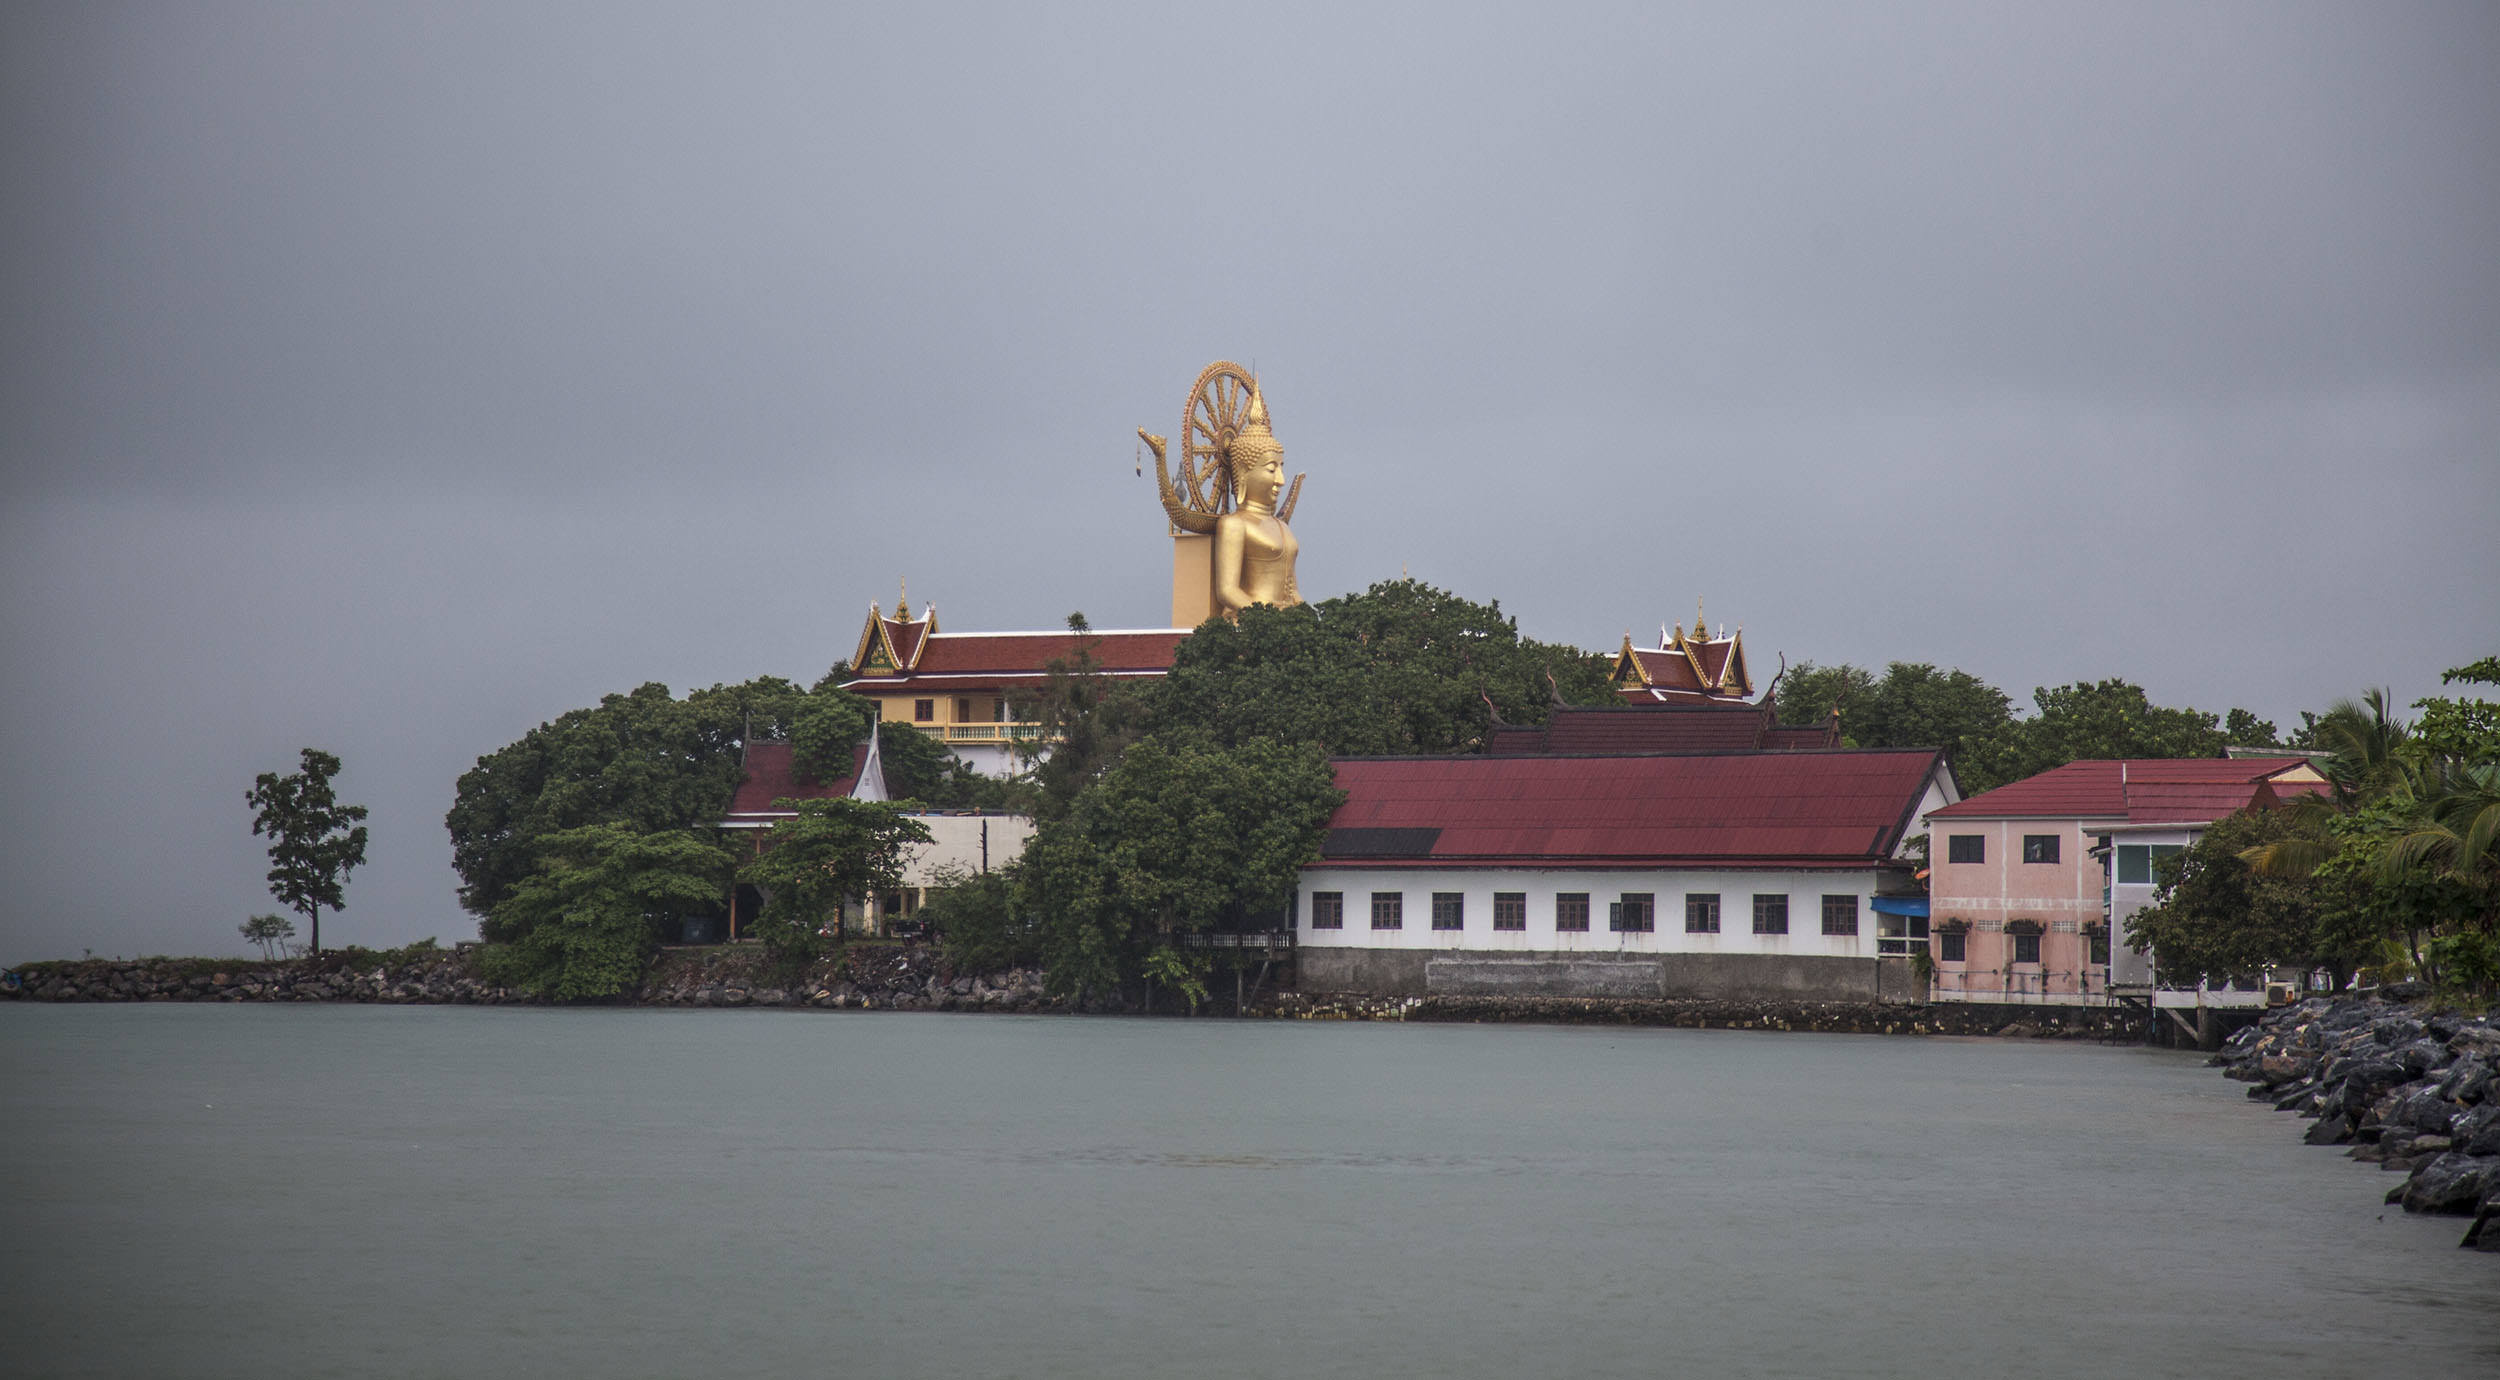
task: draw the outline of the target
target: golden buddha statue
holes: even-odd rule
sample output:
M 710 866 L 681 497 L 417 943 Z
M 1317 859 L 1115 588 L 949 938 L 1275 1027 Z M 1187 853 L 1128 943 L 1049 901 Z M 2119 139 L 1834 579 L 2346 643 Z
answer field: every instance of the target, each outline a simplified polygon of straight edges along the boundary
M 1192 626 L 1215 613 L 1229 618 L 1248 605 L 1290 606 L 1301 603 L 1295 571 L 1299 543 L 1287 524 L 1298 501 L 1302 475 L 1286 488 L 1282 467 L 1283 449 L 1273 434 L 1264 397 L 1255 380 L 1237 365 L 1219 361 L 1202 373 L 1185 417 L 1187 442 L 1177 486 L 1167 464 L 1167 441 L 1140 429 L 1138 434 L 1154 452 L 1160 497 L 1175 534 L 1174 626 Z

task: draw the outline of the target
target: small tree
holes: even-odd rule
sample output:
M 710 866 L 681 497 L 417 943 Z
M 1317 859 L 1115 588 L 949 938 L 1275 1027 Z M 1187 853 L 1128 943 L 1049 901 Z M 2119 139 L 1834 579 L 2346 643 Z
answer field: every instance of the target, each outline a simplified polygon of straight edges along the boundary
M 291 921 L 277 914 L 265 914 L 251 917 L 240 925 L 240 932 L 246 940 L 260 945 L 265 959 L 274 960 L 279 956 L 280 946 L 295 936 L 296 931 Z
M 301 749 L 302 770 L 284 777 L 263 772 L 245 799 L 259 810 L 253 825 L 254 836 L 269 836 L 272 867 L 267 877 L 273 895 L 285 905 L 309 918 L 311 953 L 320 954 L 319 914 L 322 907 L 343 911 L 343 890 L 350 871 L 364 861 L 367 838 L 365 807 L 339 805 L 330 780 L 342 767 L 337 756 L 311 748 Z
M 538 842 L 538 868 L 490 913 L 484 931 L 498 946 L 491 953 L 493 977 L 560 1001 L 605 999 L 637 984 L 666 931 L 683 917 L 716 907 L 727 890 L 734 856 L 705 830 L 671 830 L 640 833 L 620 825 L 589 825 L 548 836 Z
M 893 804 L 850 799 L 776 800 L 775 809 L 795 809 L 796 816 L 773 826 L 762 855 L 740 872 L 739 877 L 769 893 L 756 930 L 767 949 L 786 962 L 805 962 L 824 951 L 824 933 L 839 930 L 843 902 L 900 887 L 904 846 L 932 838 L 926 827 Z

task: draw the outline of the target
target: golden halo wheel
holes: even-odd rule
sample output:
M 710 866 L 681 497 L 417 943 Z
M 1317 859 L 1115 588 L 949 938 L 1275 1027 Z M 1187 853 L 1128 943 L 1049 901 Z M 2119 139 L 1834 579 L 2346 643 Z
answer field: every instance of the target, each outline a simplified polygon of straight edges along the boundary
M 1229 361 L 1219 361 L 1202 370 L 1188 399 L 1183 426 L 1179 489 L 1189 510 L 1213 516 L 1234 510 L 1234 487 L 1225 453 L 1247 420 L 1255 386 L 1249 370 Z

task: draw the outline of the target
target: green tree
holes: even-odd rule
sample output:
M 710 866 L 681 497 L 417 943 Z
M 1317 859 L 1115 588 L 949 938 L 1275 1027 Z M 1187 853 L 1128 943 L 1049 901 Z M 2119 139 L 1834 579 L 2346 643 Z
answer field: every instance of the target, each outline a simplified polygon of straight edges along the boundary
M 937 937 L 950 963 L 958 970 L 985 972 L 1042 963 L 1042 933 L 1031 912 L 1019 907 L 1014 870 L 1003 868 L 984 873 L 942 871 L 932 879 L 928 897 L 915 917 Z
M 855 749 L 878 719 L 873 702 L 835 687 L 823 687 L 805 696 L 792 715 L 790 731 L 794 771 L 804 779 L 827 784 L 849 775 Z
M 666 686 L 654 682 L 540 725 L 513 743 L 483 757 L 458 780 L 455 802 L 446 817 L 463 907 L 483 918 L 533 871 L 538 843 L 551 835 L 590 824 L 616 824 L 638 834 L 709 825 L 725 811 L 742 776 L 741 751 L 750 735 L 759 740 L 788 739 L 811 697 L 784 679 L 766 677 L 733 686 L 714 686 L 675 700 Z
M 274 960 L 280 956 L 282 946 L 294 937 L 296 931 L 291 921 L 275 913 L 250 917 L 238 927 L 246 941 L 260 945 L 265 960 Z
M 1866 748 L 1921 747 L 1944 749 L 1965 795 L 2003 785 L 2015 725 L 2007 695 L 1977 677 L 1958 669 L 1944 670 L 1930 664 L 1895 661 L 1880 679 L 1847 663 L 1824 668 L 1804 662 L 1782 674 L 1775 692 L 1781 722 L 1799 725 L 1819 724 L 1838 709 L 1844 745 Z
M 740 879 L 764 890 L 767 899 L 756 929 L 767 950 L 786 963 L 810 961 L 824 952 L 826 932 L 839 933 L 843 903 L 899 888 L 906 845 L 930 840 L 929 830 L 894 803 L 844 799 L 777 801 L 774 808 L 795 810 L 795 817 L 775 824 L 766 839 L 764 852 L 739 872 Z
M 2004 780 L 2016 780 L 2077 760 L 2129 758 L 2183 758 L 2219 756 L 2226 743 L 2217 716 L 2190 708 L 2172 709 L 2152 704 L 2143 688 L 2121 679 L 2108 679 L 2034 690 L 2037 714 L 2021 723 L 2010 744 Z
M 2419 698 L 2412 706 L 2420 712 L 2413 726 L 2413 735 L 2426 753 L 2468 761 L 2500 760 L 2500 704 L 2486 698 L 2440 697 Z M 2477 662 L 2449 669 L 2442 674 L 2442 684 L 2500 686 L 2500 657 L 2487 657 Z
M 1170 674 L 1154 687 L 1150 724 L 1159 735 L 1195 735 L 1222 747 L 1257 739 L 1316 744 L 1331 755 L 1440 754 L 1480 748 L 1497 713 L 1508 724 L 1542 723 L 1557 693 L 1573 703 L 1612 703 L 1607 658 L 1523 639 L 1497 604 L 1478 604 L 1413 580 L 1399 580 L 1313 606 L 1247 609 L 1234 621 L 1210 620 L 1182 646 Z
M 1105 773 L 1143 730 L 1147 705 L 1135 689 L 1103 673 L 1092 649 L 1098 644 L 1082 611 L 1069 614 L 1066 626 L 1080 637 L 1073 654 L 1047 662 L 1045 686 L 1037 693 L 1015 699 L 1016 719 L 1032 725 L 1033 733 L 1014 745 L 1035 786 L 1034 809 L 1043 818 L 1063 817 L 1078 794 Z
M 2224 716 L 2223 733 L 2229 745 L 2237 747 L 2272 747 L 2283 746 L 2278 740 L 2275 723 L 2258 717 L 2253 711 L 2235 707 Z
M 535 866 L 489 914 L 482 929 L 496 946 L 491 952 L 489 974 L 505 984 L 560 1001 L 597 1000 L 621 994 L 637 985 L 667 931 L 684 917 L 717 909 L 728 887 L 734 856 L 711 832 L 685 829 L 641 832 L 619 824 L 593 824 L 562 831 L 534 840 Z
M 1258 738 L 1228 749 L 1197 740 L 1141 739 L 1063 818 L 1044 820 L 1018 867 L 1020 900 L 1027 911 L 1041 917 L 1042 945 L 1054 991 L 1068 996 L 1103 990 L 1135 974 L 1146 955 L 1176 935 L 1206 928 L 1227 917 L 1278 910 L 1288 905 L 1303 866 L 1316 859 L 1329 816 L 1342 801 L 1327 760 L 1315 743 L 1289 746 Z
M 331 780 L 342 767 L 338 757 L 307 747 L 300 752 L 301 770 L 284 776 L 263 772 L 246 795 L 246 803 L 258 808 L 252 829 L 254 836 L 268 836 L 272 867 L 267 877 L 272 894 L 285 905 L 310 919 L 310 951 L 320 954 L 320 909 L 343 910 L 343 891 L 351 870 L 364 862 L 368 831 L 361 822 L 368 816 L 365 807 L 339 804 Z
M 1860 711 L 1874 690 L 1875 678 L 1867 669 L 1844 663 L 1824 667 L 1804 660 L 1780 673 L 1773 690 L 1780 723 L 1796 726 L 1820 726 L 1838 711 L 1845 741 L 1855 741 Z
M 2194 845 L 2156 864 L 2161 886 L 2152 905 L 2131 916 L 2124 925 L 2127 942 L 2153 953 L 2157 970 L 2165 982 L 2188 983 L 2254 974 L 2279 965 L 2307 970 L 2321 960 L 2320 905 L 2315 888 L 2305 880 L 2268 877 L 2252 869 L 2240 855 L 2284 836 L 2300 826 L 2284 810 L 2263 809 L 2241 812 L 2215 822 Z

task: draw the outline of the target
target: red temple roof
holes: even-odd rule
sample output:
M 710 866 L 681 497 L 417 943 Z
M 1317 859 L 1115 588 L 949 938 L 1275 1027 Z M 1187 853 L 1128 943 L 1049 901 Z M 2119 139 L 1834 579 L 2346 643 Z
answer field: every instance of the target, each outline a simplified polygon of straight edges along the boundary
M 1584 866 L 1867 867 L 1891 857 L 1941 767 L 1941 753 L 1925 750 L 1556 757 L 1454 757 L 1338 760 L 1335 780 L 1348 797 L 1333 818 L 1321 866 Z

